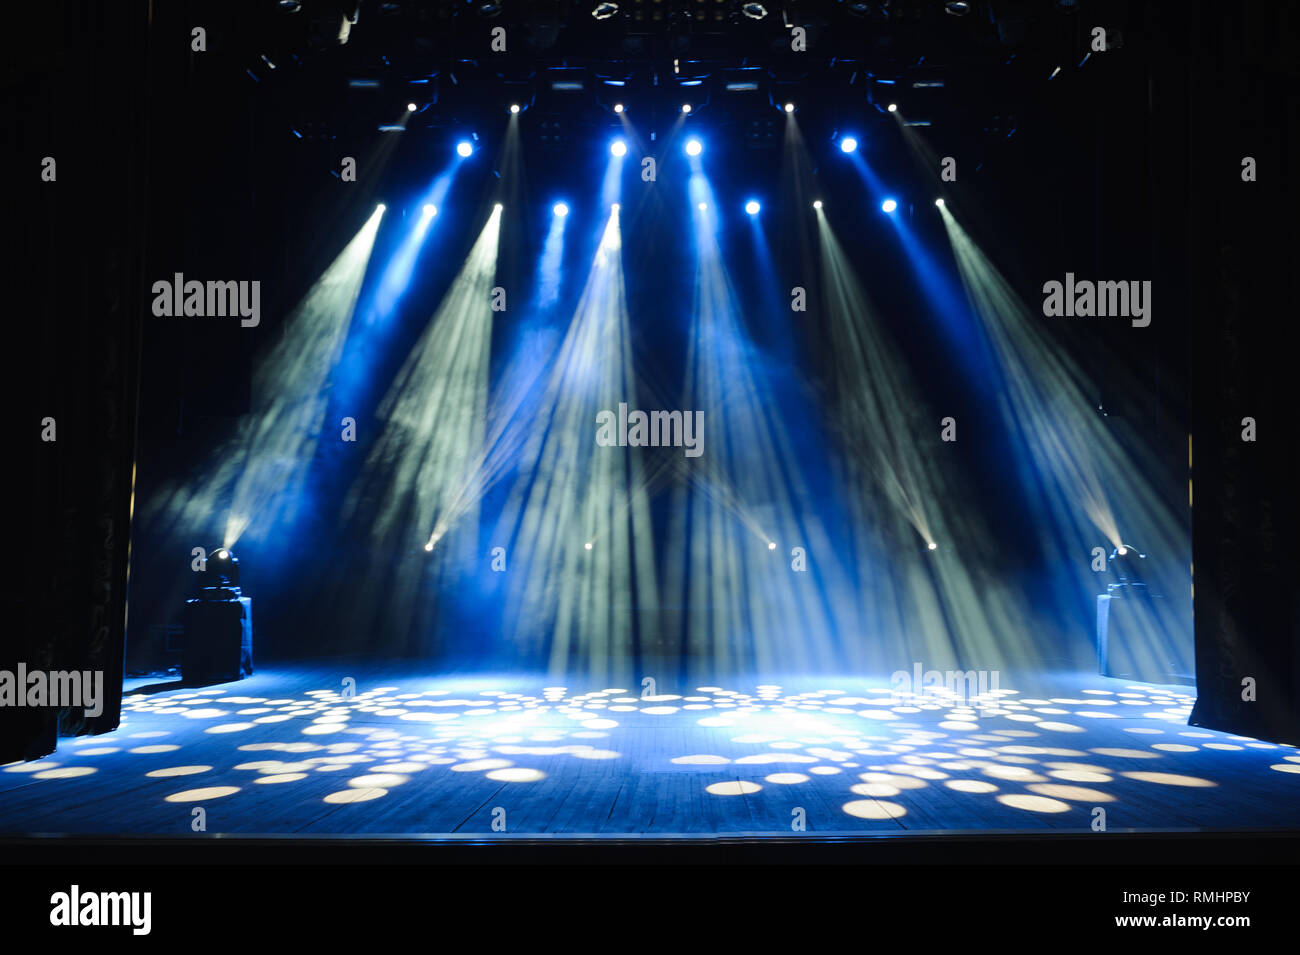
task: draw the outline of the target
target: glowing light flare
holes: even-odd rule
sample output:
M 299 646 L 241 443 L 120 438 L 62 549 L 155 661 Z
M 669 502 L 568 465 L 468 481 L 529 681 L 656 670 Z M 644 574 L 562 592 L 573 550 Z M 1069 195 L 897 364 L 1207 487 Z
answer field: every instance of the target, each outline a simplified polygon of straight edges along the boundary
M 464 536 L 443 538 L 459 521 L 475 519 L 478 497 L 472 490 L 474 468 L 483 455 L 487 419 L 488 369 L 493 314 L 492 303 L 502 212 L 496 205 L 443 298 L 380 403 L 376 419 L 385 423 L 345 500 L 344 517 L 368 526 L 374 546 L 401 547 L 413 528 L 434 528 L 423 542 L 426 553 L 436 550 L 444 563 L 463 560 L 474 545 Z M 374 593 L 358 593 L 349 603 L 383 606 L 392 626 L 409 626 L 420 581 L 427 570 L 422 561 L 399 562 L 390 576 L 373 582 Z
M 271 532 L 277 522 L 291 517 L 323 426 L 325 381 L 341 356 L 383 211 L 381 205 L 290 313 L 283 335 L 253 373 L 254 410 L 242 425 L 232 445 L 224 447 L 199 488 L 190 486 L 156 496 L 144 519 L 151 520 L 161 512 L 194 528 L 212 524 L 227 489 L 229 494 L 222 544 L 228 551 L 256 523 L 253 539 L 260 539 Z
M 498 525 L 518 568 L 520 585 L 507 591 L 503 612 L 505 632 L 517 643 L 519 655 L 555 666 L 581 659 L 588 672 L 627 679 L 635 622 L 625 610 L 630 599 L 648 607 L 657 588 L 644 465 L 638 448 L 601 446 L 592 436 L 599 412 L 616 410 L 620 402 L 637 407 L 623 275 L 618 211 L 612 207 L 584 288 L 558 351 L 546 358 L 540 402 L 531 416 L 523 447 L 511 456 L 516 478 Z M 571 527 L 583 528 L 582 548 L 575 544 Z

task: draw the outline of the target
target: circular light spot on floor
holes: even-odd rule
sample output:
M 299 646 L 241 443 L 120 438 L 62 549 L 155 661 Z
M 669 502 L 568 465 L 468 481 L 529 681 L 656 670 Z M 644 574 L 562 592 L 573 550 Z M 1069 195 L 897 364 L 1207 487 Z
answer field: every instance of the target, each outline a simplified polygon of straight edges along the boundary
M 944 781 L 945 786 L 955 791 L 970 793 L 986 793 L 998 791 L 998 787 L 994 784 L 978 780 L 972 780 L 958 779 Z
M 616 751 L 596 749 L 576 749 L 571 753 L 575 757 L 588 760 L 605 760 L 618 758 L 620 754 Z
M 377 773 L 364 775 L 348 780 L 347 784 L 349 787 L 362 789 L 369 788 L 381 788 L 386 789 L 406 783 L 410 777 L 398 774 Z
M 364 802 L 380 798 L 388 793 L 385 788 L 355 788 L 332 793 L 324 797 L 324 802 L 332 804 L 343 804 Z
M 487 778 L 497 781 L 519 783 L 539 781 L 545 777 L 545 773 L 540 770 L 520 767 L 513 767 L 489 771 L 485 774 Z
M 584 728 L 591 729 L 607 729 L 616 727 L 619 725 L 616 720 L 599 718 L 586 720 L 581 723 Z
M 823 766 L 814 766 L 809 768 L 810 773 L 818 775 L 832 775 L 839 774 L 843 772 L 841 768 L 834 766 L 825 765 Z
M 1041 795 L 1058 798 L 1064 800 L 1095 802 L 1114 802 L 1116 797 L 1103 791 L 1084 787 L 1055 784 L 1035 784 L 1026 787 L 1032 791 Z
M 841 809 L 847 814 L 861 819 L 876 820 L 895 819 L 904 816 L 907 812 L 906 808 L 896 803 L 868 799 L 851 801 L 844 804 Z
M 1022 794 L 1003 794 L 996 797 L 997 801 L 1010 807 L 1032 812 L 1045 813 L 1057 813 L 1069 811 L 1070 807 L 1068 803 L 1043 796 Z
M 695 754 L 685 756 L 675 757 L 671 759 L 671 763 L 683 765 L 712 765 L 729 763 L 731 761 L 726 757 L 709 754 Z
M 214 767 L 203 765 L 192 765 L 190 766 L 178 766 L 159 769 L 146 773 L 146 777 L 159 778 L 166 778 L 193 775 L 209 771 Z
M 1177 774 L 1148 772 L 1123 772 L 1122 776 L 1136 780 L 1156 784 L 1195 788 L 1205 788 L 1218 786 L 1215 782 L 1201 778 Z
M 952 720 L 946 720 L 937 724 L 941 728 L 956 731 L 975 731 L 979 729 L 978 723 Z
M 1082 733 L 1086 731 L 1084 727 L 1062 722 L 1048 721 L 1042 721 L 1035 724 L 1041 729 L 1057 732 L 1076 733 Z
M 810 777 L 800 773 L 787 772 L 771 774 L 765 777 L 765 781 L 770 783 L 782 785 L 790 785 L 802 783 L 808 781 Z
M 165 801 L 172 803 L 193 802 L 223 798 L 239 791 L 240 787 L 234 786 L 216 786 L 182 791 L 165 797 Z
M 1046 782 L 1046 778 L 1030 770 L 1017 766 L 1010 766 L 995 765 L 985 767 L 981 770 L 985 775 L 999 779 L 1020 782 Z
M 93 755 L 103 755 L 120 751 L 120 747 L 106 746 L 97 747 L 78 749 L 76 752 L 78 756 Z
M 754 754 L 738 758 L 734 761 L 739 764 L 798 763 L 813 763 L 818 761 L 816 757 L 790 753 L 766 753 Z
M 207 728 L 204 732 L 210 734 L 222 734 L 239 732 L 254 728 L 256 724 L 249 722 L 235 723 L 223 724 Z
M 1287 763 L 1272 764 L 1269 768 L 1278 772 L 1294 774 L 1300 774 L 1300 764 L 1296 763 Z
M 894 786 L 884 783 L 859 783 L 851 786 L 851 791 L 858 795 L 877 797 L 884 797 L 895 796 L 899 794 L 901 790 Z
M 1087 770 L 1065 769 L 1049 770 L 1048 775 L 1054 778 L 1072 782 L 1081 782 L 1104 783 L 1113 781 L 1113 777 L 1109 774 Z
M 346 725 L 339 723 L 325 723 L 321 724 L 312 724 L 307 726 L 302 729 L 303 735 L 322 735 L 335 733 L 345 731 Z
M 1121 748 L 1096 748 L 1089 751 L 1095 754 L 1118 758 L 1141 759 L 1155 759 L 1160 758 L 1160 754 L 1142 750 L 1127 749 Z
M 173 744 L 155 744 L 131 748 L 129 752 L 135 754 L 153 754 L 177 751 L 181 746 Z
M 51 779 L 74 778 L 95 773 L 96 769 L 89 767 L 61 767 L 57 768 L 47 768 L 33 774 L 33 778 L 42 779 Z
M 307 773 L 299 772 L 293 773 L 284 773 L 261 776 L 253 781 L 258 784 L 275 784 L 292 782 L 303 779 L 307 777 Z
M 705 787 L 708 793 L 719 796 L 730 796 L 750 794 L 760 791 L 762 787 L 758 784 L 750 781 L 737 780 L 715 783 Z

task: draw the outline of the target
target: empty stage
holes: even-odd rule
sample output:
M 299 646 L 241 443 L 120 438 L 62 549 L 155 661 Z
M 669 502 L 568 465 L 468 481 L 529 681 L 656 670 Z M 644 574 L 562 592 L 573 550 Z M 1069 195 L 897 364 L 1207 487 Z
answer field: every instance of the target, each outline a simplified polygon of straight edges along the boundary
M 1002 690 L 965 702 L 894 696 L 885 679 L 829 677 L 664 685 L 647 698 L 637 684 L 596 685 L 517 674 L 419 676 L 412 667 L 309 666 L 264 671 L 235 685 L 129 692 L 120 730 L 102 736 L 63 740 L 50 758 L 0 767 L 0 833 L 185 834 L 193 832 L 258 834 L 579 835 L 911 834 L 941 830 L 1108 830 L 1293 828 L 1300 824 L 1300 751 L 1185 725 L 1193 698 L 1188 688 L 1134 684 L 1090 675 L 1001 676 Z

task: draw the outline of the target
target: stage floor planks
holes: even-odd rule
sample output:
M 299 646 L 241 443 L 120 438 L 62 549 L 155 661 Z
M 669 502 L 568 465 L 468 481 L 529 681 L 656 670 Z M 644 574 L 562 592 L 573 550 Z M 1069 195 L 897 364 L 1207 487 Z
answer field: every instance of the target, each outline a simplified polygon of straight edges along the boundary
M 937 831 L 1091 831 L 1103 814 L 1106 830 L 1300 828 L 1300 753 L 1294 748 L 1186 726 L 1191 691 L 1076 674 L 1002 676 L 1003 689 L 971 701 L 895 696 L 884 679 L 832 677 L 724 681 L 658 689 L 658 696 L 642 698 L 637 690 L 522 674 L 420 675 L 409 666 L 314 665 L 267 670 L 234 685 L 128 691 L 121 729 L 98 737 L 65 739 L 48 759 L 0 767 L 0 833 L 183 834 L 197 830 L 237 834 L 511 835 L 674 835 L 911 834 Z M 356 680 L 355 694 L 345 697 L 345 677 Z

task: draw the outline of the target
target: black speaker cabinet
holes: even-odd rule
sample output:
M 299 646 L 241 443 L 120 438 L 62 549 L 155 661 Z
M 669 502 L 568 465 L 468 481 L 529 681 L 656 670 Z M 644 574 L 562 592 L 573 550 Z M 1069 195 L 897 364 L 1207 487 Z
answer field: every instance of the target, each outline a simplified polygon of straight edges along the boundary
M 190 686 L 229 682 L 242 679 L 253 672 L 252 655 L 251 598 L 229 596 L 222 599 L 187 599 L 184 615 L 184 647 L 182 657 L 182 676 L 184 684 Z

